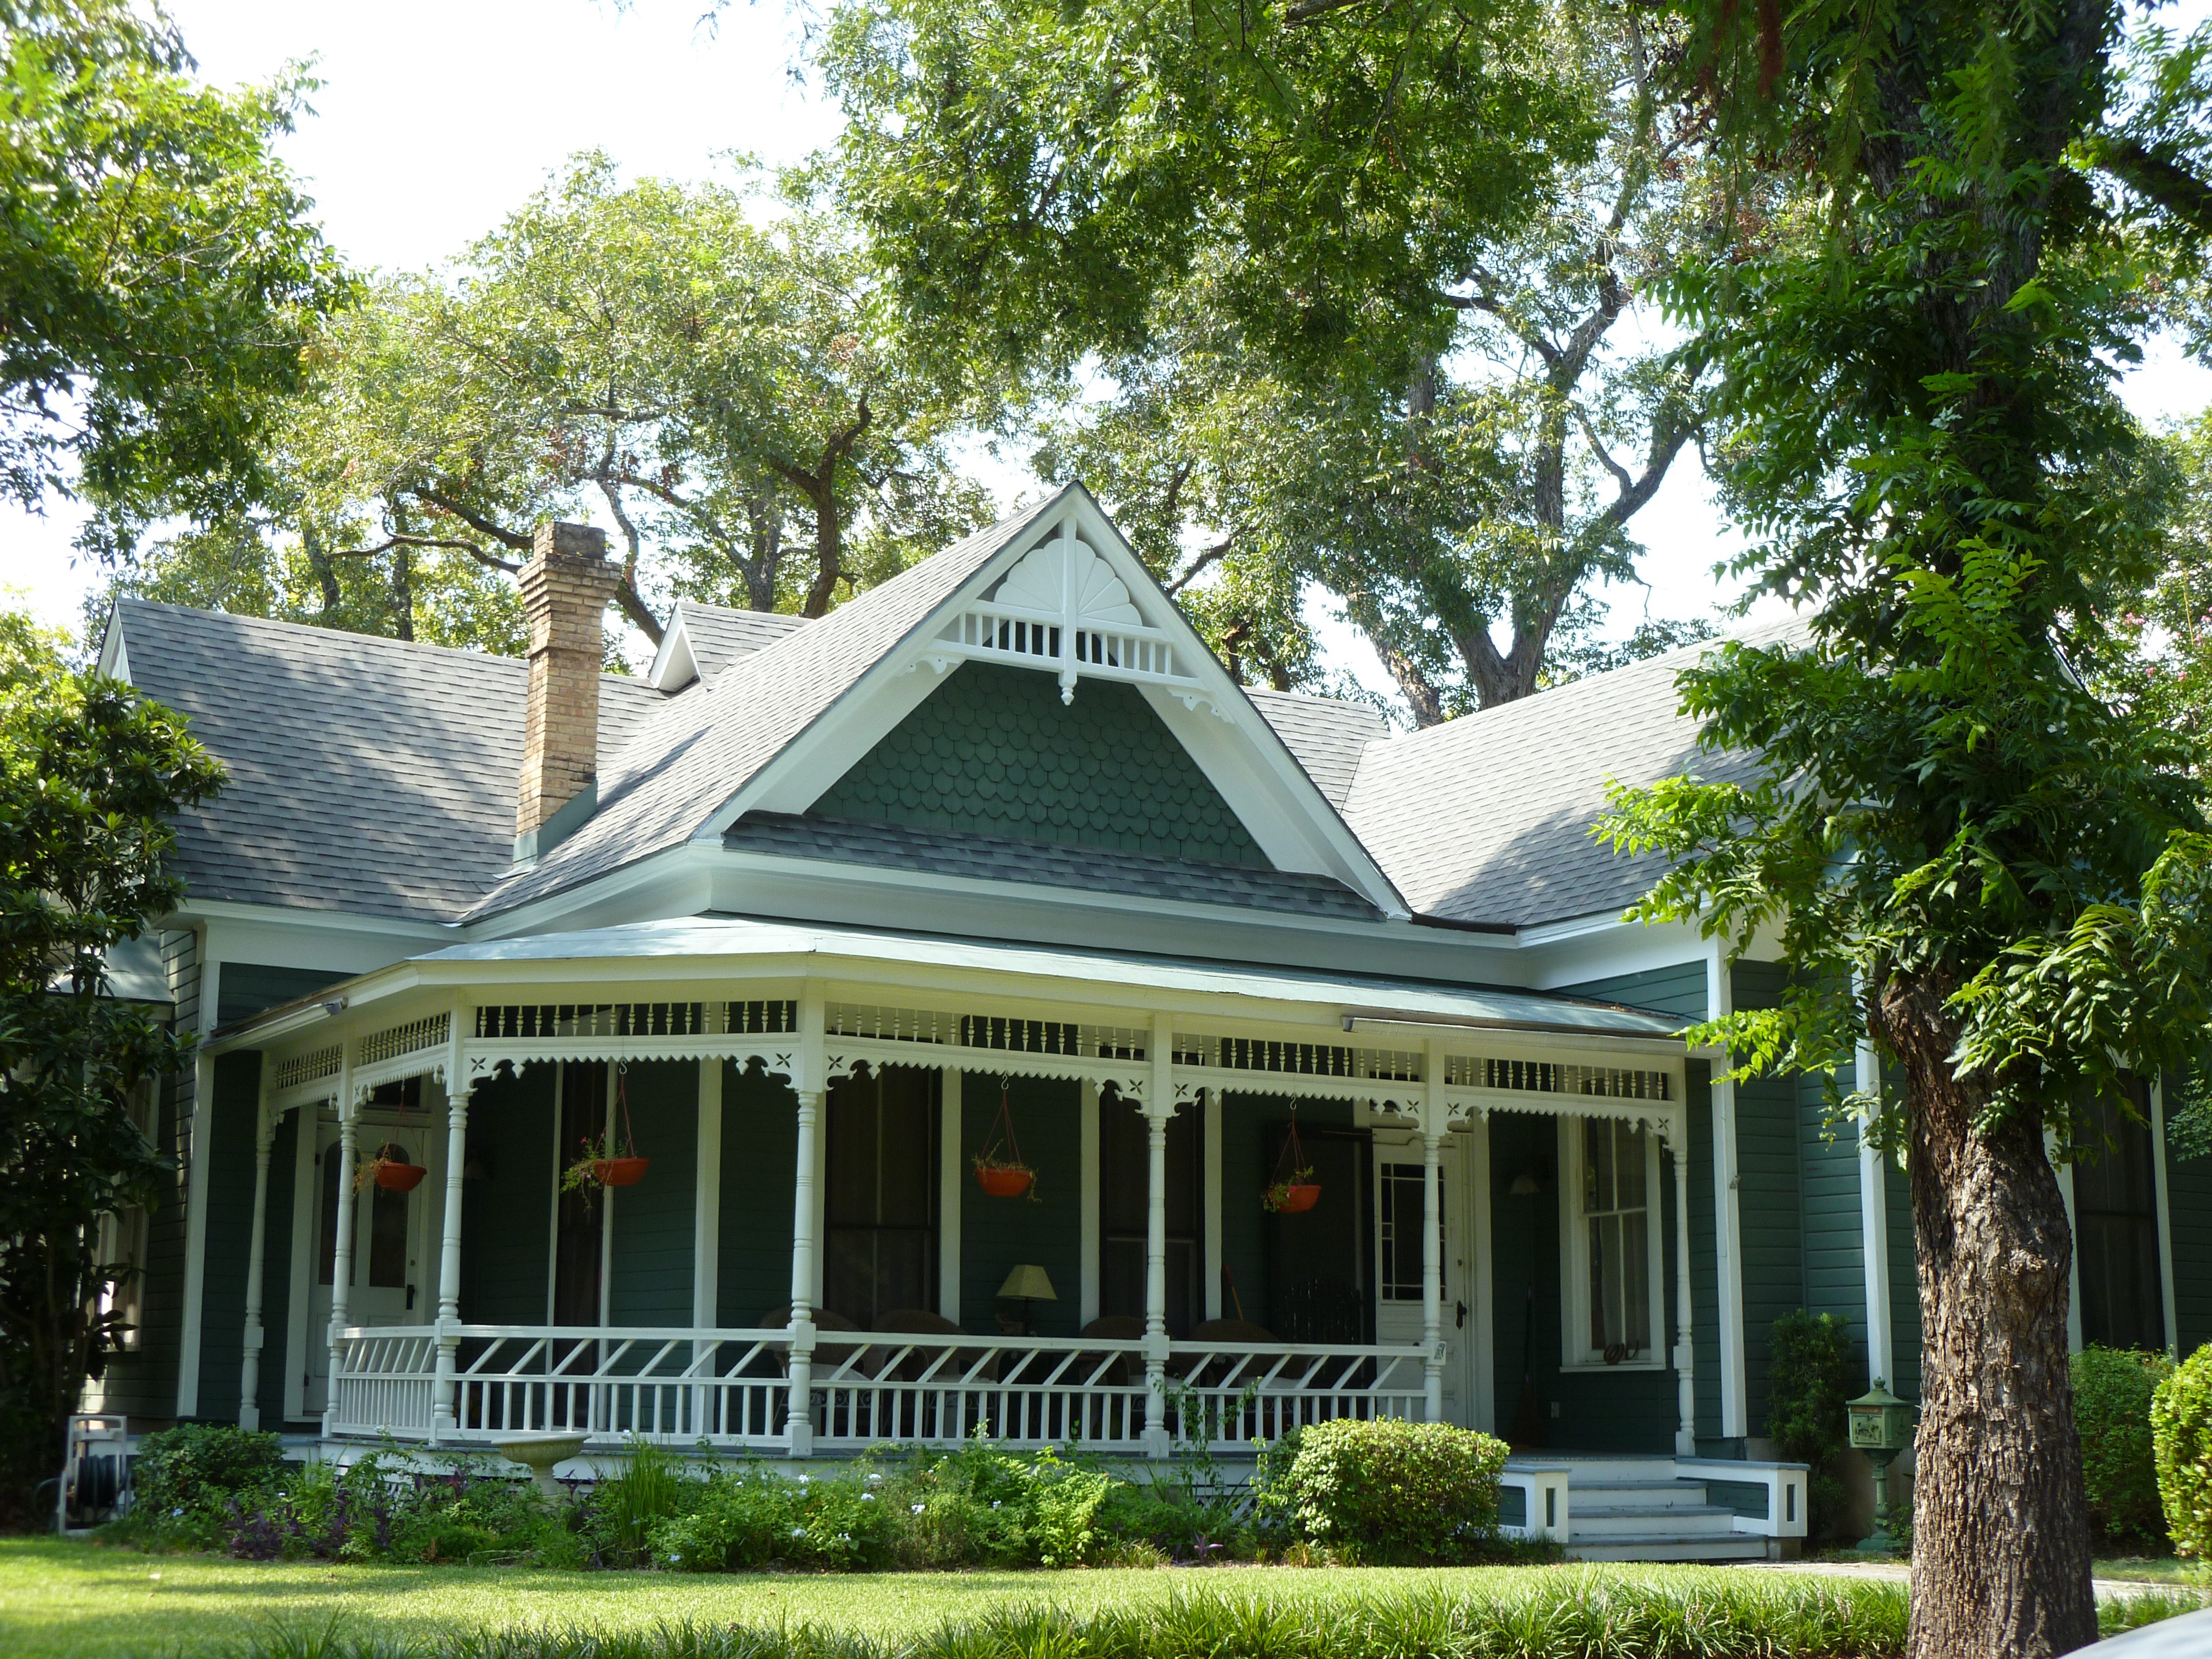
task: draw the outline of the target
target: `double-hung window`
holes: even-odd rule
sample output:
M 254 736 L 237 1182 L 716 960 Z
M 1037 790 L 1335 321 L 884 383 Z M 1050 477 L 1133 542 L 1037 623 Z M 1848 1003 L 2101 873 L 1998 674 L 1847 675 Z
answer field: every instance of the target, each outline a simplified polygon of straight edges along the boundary
M 1652 1136 L 1644 1127 L 1601 1117 L 1562 1122 L 1563 1163 L 1569 1177 L 1564 1184 L 1563 1255 L 1565 1259 L 1563 1361 L 1569 1368 L 1622 1366 L 1656 1368 L 1661 1364 L 1657 1338 L 1663 1317 L 1657 1150 Z

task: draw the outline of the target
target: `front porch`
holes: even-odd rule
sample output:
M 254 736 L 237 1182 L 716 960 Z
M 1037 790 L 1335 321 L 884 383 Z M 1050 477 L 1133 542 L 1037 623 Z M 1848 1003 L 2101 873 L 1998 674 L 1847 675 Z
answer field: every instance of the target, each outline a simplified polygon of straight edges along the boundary
M 1653 1454 L 1694 1452 L 1684 1056 L 1667 1020 L 1565 999 L 714 920 L 443 951 L 268 1014 L 218 1040 L 216 1057 L 258 1049 L 257 1170 L 240 1380 L 240 1420 L 311 1421 L 335 1442 L 391 1437 L 434 1449 L 561 1431 L 611 1450 L 633 1436 L 799 1460 L 894 1445 L 950 1446 L 980 1430 L 1012 1446 L 1079 1445 L 1154 1460 L 1206 1447 L 1235 1458 L 1306 1423 L 1389 1416 L 1502 1429 L 1492 1206 L 1529 1177 L 1490 1166 L 1492 1115 L 1516 1124 L 1514 1156 L 1576 1200 L 1560 1228 L 1562 1362 L 1579 1389 L 1671 1407 Z M 564 1195 L 558 1177 L 576 1142 L 619 1114 L 653 1163 L 638 1186 Z M 1000 1122 L 1011 1121 L 1037 1175 L 1038 1202 L 980 1194 L 969 1165 Z M 1262 1213 L 1292 1128 L 1328 1198 L 1308 1216 Z M 271 1152 L 288 1119 L 292 1200 L 279 1260 L 269 1261 Z M 400 1198 L 355 1178 L 365 1159 L 393 1146 L 426 1170 Z M 264 1307 L 288 1292 L 281 1386 L 263 1387 Z M 1050 1286 L 1048 1301 L 1000 1299 L 1017 1268 Z

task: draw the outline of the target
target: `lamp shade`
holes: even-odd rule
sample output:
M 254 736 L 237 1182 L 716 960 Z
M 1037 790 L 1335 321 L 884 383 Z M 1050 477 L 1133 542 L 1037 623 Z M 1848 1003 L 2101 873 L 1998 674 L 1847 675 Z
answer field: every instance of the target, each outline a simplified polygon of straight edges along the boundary
M 1013 1267 L 998 1293 L 1000 1298 L 1033 1300 L 1056 1300 L 1056 1294 L 1045 1268 L 1036 1264 L 1022 1264 Z
M 1514 1196 L 1528 1196 L 1536 1194 L 1540 1190 L 1540 1183 L 1533 1174 L 1523 1172 L 1515 1176 L 1509 1188 L 1509 1194 Z

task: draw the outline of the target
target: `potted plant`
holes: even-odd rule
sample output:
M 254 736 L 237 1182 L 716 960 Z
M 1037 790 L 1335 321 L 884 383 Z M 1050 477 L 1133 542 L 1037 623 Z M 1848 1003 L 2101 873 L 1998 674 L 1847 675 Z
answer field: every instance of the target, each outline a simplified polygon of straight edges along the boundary
M 1029 1197 L 1036 1201 L 1035 1170 L 1021 1158 L 1011 1121 L 1008 1079 L 1002 1079 L 1000 1109 L 989 1141 L 971 1161 L 980 1188 L 989 1196 L 1006 1198 Z
M 589 1190 L 593 1188 L 619 1188 L 635 1185 L 644 1177 L 651 1160 L 637 1152 L 627 1105 L 625 1073 L 618 1071 L 615 1109 L 609 1113 L 603 1136 L 587 1136 L 580 1143 L 579 1152 L 564 1170 L 560 1186 L 562 1191 Z
M 427 1167 L 411 1163 L 402 1147 L 388 1143 L 360 1165 L 356 1173 L 355 1186 L 357 1192 L 373 1185 L 386 1190 L 402 1193 L 410 1192 L 421 1184 L 427 1173 Z
M 1322 1195 L 1322 1187 L 1314 1178 L 1314 1170 L 1304 1156 L 1299 1138 L 1294 1106 L 1287 1135 L 1279 1155 L 1273 1178 L 1263 1193 L 1262 1207 L 1267 1212 L 1285 1214 L 1302 1213 L 1314 1208 Z

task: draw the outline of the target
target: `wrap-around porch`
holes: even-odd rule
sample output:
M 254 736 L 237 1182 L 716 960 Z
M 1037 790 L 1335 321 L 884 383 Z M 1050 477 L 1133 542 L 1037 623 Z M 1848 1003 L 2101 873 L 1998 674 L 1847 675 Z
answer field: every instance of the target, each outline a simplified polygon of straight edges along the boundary
M 1683 1050 L 1657 1018 L 1555 1000 L 985 947 L 878 949 L 858 935 L 799 953 L 768 925 L 726 923 L 651 951 L 601 948 L 561 957 L 477 946 L 417 960 L 405 984 L 278 1012 L 229 1040 L 263 1056 L 240 1418 L 258 1419 L 268 1182 L 275 1125 L 293 1112 L 314 1144 L 315 1226 L 293 1229 L 290 1331 L 307 1331 L 302 1401 L 332 1440 L 385 1437 L 444 1449 L 562 1431 L 612 1448 L 634 1435 L 796 1458 L 989 1436 L 1014 1447 L 1068 1444 L 1158 1458 L 1204 1443 L 1231 1453 L 1329 1418 L 1392 1417 L 1502 1427 L 1487 1341 L 1495 1322 L 1488 1257 L 1492 1115 L 1559 1121 L 1570 1162 L 1603 1145 L 1609 1206 L 1648 1206 L 1650 1230 L 1600 1215 L 1561 1246 L 1589 1295 L 1577 1304 L 1609 1367 L 1675 1373 L 1674 1452 L 1694 1454 L 1689 1297 L 1666 1291 L 1658 1185 L 1671 1168 L 1671 1280 L 1690 1277 Z M 559 1191 L 562 1166 L 613 1120 L 653 1163 L 636 1186 Z M 992 1198 L 977 1188 L 972 1161 L 1009 1127 L 1036 1172 L 1034 1194 Z M 1287 1158 L 1312 1169 L 1327 1197 L 1306 1215 L 1262 1212 Z M 424 1166 L 404 1202 L 357 1172 L 380 1153 Z

